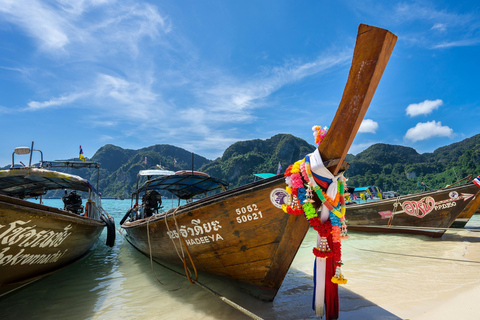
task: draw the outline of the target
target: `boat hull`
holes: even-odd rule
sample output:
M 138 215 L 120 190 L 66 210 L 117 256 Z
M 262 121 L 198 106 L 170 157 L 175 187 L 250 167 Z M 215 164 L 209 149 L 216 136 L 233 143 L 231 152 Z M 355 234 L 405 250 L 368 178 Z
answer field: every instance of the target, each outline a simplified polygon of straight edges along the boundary
M 347 219 L 347 223 L 349 230 L 369 232 L 396 233 L 404 233 L 424 235 L 432 237 L 441 237 L 467 206 L 476 198 L 475 196 L 479 190 L 473 183 L 465 185 L 416 194 L 403 196 L 392 199 L 388 199 L 348 205 L 346 213 Z
M 105 226 L 104 222 L 70 213 L 59 209 L 11 197 L 0 195 L 0 296 L 7 294 L 43 277 L 59 270 L 79 260 L 92 250 Z
M 465 226 L 473 215 L 474 214 L 479 211 L 480 205 L 480 191 L 478 191 L 475 197 L 466 207 L 453 223 L 450 228 L 464 228 Z
M 238 283 L 241 288 L 260 299 L 269 301 L 273 300 L 308 230 L 309 224 L 303 215 L 297 216 L 284 213 L 281 207 L 287 197 L 283 176 L 276 176 L 179 207 L 175 213 L 159 214 L 149 218 L 123 224 L 129 242 L 140 251 L 147 255 L 151 254 L 155 260 L 180 266 L 183 270 L 183 262 L 177 253 L 182 245 L 179 239 L 179 235 L 183 237 L 196 269 L 201 273 L 203 272 L 231 279 Z M 191 262 L 188 267 L 192 268 Z

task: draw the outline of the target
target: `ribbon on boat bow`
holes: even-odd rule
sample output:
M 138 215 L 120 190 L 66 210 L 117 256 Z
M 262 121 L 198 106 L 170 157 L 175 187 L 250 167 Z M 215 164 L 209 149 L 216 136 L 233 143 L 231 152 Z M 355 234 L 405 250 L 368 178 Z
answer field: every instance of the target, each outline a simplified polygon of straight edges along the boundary
M 317 316 L 323 316 L 326 310 L 326 318 L 338 318 L 338 311 L 339 307 L 338 298 L 338 284 L 332 282 L 331 280 L 335 273 L 335 262 L 331 259 L 315 256 L 315 278 L 314 288 L 313 307 Z M 343 182 L 343 172 L 335 176 L 324 166 L 322 158 L 317 148 L 314 153 L 310 155 L 311 168 L 312 174 L 326 178 L 332 181 L 327 189 L 326 194 L 331 200 L 337 198 L 339 181 Z M 320 212 L 320 221 L 325 224 L 329 220 L 331 212 L 323 200 Z M 327 235 L 326 239 L 323 239 L 319 232 L 317 238 L 317 248 L 320 248 L 326 240 L 331 249 L 333 246 L 332 234 Z
M 287 191 L 290 195 L 288 204 L 282 206 L 283 210 L 291 214 L 300 214 L 304 213 L 310 224 L 318 233 L 317 240 L 317 247 L 312 250 L 315 256 L 313 309 L 318 317 L 325 314 L 327 319 L 338 319 L 339 308 L 338 299 L 338 284 L 345 284 L 346 280 L 341 273 L 341 250 L 340 239 L 346 237 L 344 186 L 343 172 L 335 176 L 324 166 L 323 161 L 317 148 L 316 151 L 287 168 L 285 173 L 287 186 Z M 318 200 L 321 204 L 317 204 L 318 212 L 313 205 Z M 317 198 L 313 197 L 315 192 Z

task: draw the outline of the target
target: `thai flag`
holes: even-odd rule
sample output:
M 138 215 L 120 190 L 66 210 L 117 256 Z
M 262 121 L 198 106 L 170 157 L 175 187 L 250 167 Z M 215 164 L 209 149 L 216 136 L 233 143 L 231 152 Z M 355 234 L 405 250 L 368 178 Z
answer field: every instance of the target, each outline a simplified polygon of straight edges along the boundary
M 86 161 L 85 156 L 84 158 L 83 151 L 81 145 L 80 146 L 79 157 L 82 161 Z
M 281 168 L 281 163 L 279 162 L 277 171 L 277 175 L 279 175 L 281 172 L 282 166 Z
M 474 179 L 472 181 L 473 183 L 479 187 L 480 187 L 480 175 L 478 176 Z

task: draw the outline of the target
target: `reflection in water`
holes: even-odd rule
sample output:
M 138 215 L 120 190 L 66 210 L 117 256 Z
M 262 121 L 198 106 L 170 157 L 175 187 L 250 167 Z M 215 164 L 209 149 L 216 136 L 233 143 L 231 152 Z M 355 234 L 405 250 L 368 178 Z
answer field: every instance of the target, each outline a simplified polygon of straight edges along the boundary
M 3 319 L 249 319 L 246 315 L 233 308 L 197 285 L 192 285 L 185 279 L 155 264 L 155 271 L 162 284 L 158 282 L 151 269 L 149 258 L 137 251 L 118 232 L 116 245 L 112 248 L 105 246 L 106 234 L 104 230 L 96 249 L 85 259 L 0 300 Z M 465 259 L 480 261 L 480 232 L 465 230 L 448 231 L 441 239 L 432 239 L 420 236 L 392 235 L 378 235 L 350 232 L 350 238 L 342 243 L 344 265 L 342 269 L 349 283 L 340 287 L 340 319 L 358 319 L 361 314 L 365 318 L 390 319 L 413 318 L 415 308 L 421 303 L 433 299 L 439 294 L 480 280 L 477 263 L 465 263 Z M 244 293 L 228 281 L 201 274 L 199 279 L 201 283 L 265 319 L 317 319 L 311 309 L 313 285 L 313 258 L 312 249 L 316 243 L 316 233 L 310 229 L 274 302 L 262 302 Z M 103 200 L 103 206 L 114 217 L 117 225 L 130 205 L 130 200 Z M 467 226 L 480 226 L 480 216 L 474 216 Z M 46 204 L 62 206 L 61 200 L 45 200 Z M 411 312 L 400 307 L 406 303 L 411 304 Z M 164 206 L 170 204 L 165 200 Z

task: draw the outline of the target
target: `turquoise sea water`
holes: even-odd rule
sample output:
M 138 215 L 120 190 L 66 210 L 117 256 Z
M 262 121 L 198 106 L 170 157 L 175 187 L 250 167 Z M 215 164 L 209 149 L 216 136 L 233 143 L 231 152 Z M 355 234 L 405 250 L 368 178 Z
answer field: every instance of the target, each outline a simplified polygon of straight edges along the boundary
M 137 251 L 117 232 L 116 245 L 112 248 L 105 246 L 106 234 L 104 230 L 96 249 L 85 259 L 0 300 L 1 319 L 250 319 L 245 315 L 198 285 L 192 285 L 185 279 L 155 264 L 153 273 L 149 258 Z M 342 242 L 344 265 L 341 269 L 348 280 L 347 285 L 340 287 L 340 319 L 415 319 L 416 308 L 420 308 L 424 302 L 433 301 L 443 292 L 449 292 L 480 283 L 480 231 L 480 216 L 475 215 L 467 225 L 467 229 L 448 231 L 440 240 L 420 236 L 394 235 L 380 235 L 350 232 L 350 238 Z M 199 280 L 205 285 L 264 319 L 317 319 L 311 309 L 313 261 L 312 249 L 316 243 L 316 233 L 310 229 L 274 302 L 263 302 L 249 296 L 223 280 L 200 274 Z M 130 200 L 103 200 L 103 207 L 115 218 L 116 226 L 130 206 Z M 48 205 L 62 207 L 61 199 L 43 200 Z M 177 205 L 166 200 L 164 206 Z

